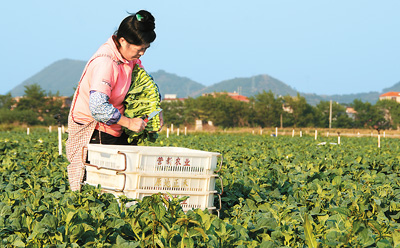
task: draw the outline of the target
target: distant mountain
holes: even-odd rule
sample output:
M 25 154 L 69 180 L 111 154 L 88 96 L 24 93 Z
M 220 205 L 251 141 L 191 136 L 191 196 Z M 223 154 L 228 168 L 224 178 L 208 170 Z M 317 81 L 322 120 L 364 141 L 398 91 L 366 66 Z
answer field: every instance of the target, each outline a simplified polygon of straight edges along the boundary
M 31 77 L 27 79 L 17 86 L 10 91 L 12 96 L 24 96 L 25 87 L 24 86 L 33 84 L 37 84 L 41 86 L 41 88 L 47 92 L 51 91 L 54 94 L 58 92 L 62 96 L 72 96 L 74 92 L 74 89 L 77 85 L 86 63 L 87 62 L 81 61 L 68 59 L 64 59 L 56 62 L 50 65 L 42 70 Z
M 169 73 L 160 70 L 155 72 L 150 73 L 159 87 L 162 94 L 176 94 L 178 98 L 189 97 L 197 97 L 204 93 L 221 92 L 237 92 L 248 97 L 253 96 L 264 91 L 271 91 L 278 96 L 283 96 L 288 95 L 295 96 L 298 92 L 293 88 L 277 79 L 265 74 L 246 78 L 236 78 L 223 81 L 207 87 L 188 78 Z M 40 85 L 43 90 L 54 94 L 58 92 L 62 96 L 72 96 L 83 70 L 86 62 L 77 60 L 63 59 L 52 64 L 42 70 L 26 80 L 11 90 L 12 96 L 20 96 L 24 95 L 25 85 L 36 84 Z M 374 104 L 378 100 L 381 93 L 377 92 L 339 95 L 319 95 L 312 93 L 303 93 L 299 92 L 300 95 L 304 96 L 309 104 L 315 105 L 322 101 L 333 101 L 341 103 L 350 103 L 357 99 Z M 382 93 L 390 91 L 400 91 L 400 82 L 391 87 L 383 89 Z
M 205 88 L 192 94 L 192 96 L 198 96 L 205 93 L 219 92 L 223 91 L 230 92 L 236 91 L 242 95 L 249 97 L 265 91 L 267 92 L 271 90 L 276 96 L 284 96 L 288 95 L 292 96 L 296 96 L 298 92 L 286 84 L 268 75 L 260 75 L 247 78 L 238 78 L 227 80 L 221 82 Z M 375 103 L 379 98 L 380 93 L 375 92 L 340 95 L 319 95 L 312 93 L 303 93 L 299 92 L 300 95 L 306 98 L 307 102 L 312 105 L 317 105 L 321 101 L 332 101 L 347 104 L 352 102 L 356 99 L 360 99 L 365 102 Z M 399 87 L 400 89 L 400 82 Z
M 223 81 L 219 83 L 204 88 L 198 91 L 193 93 L 192 96 L 198 96 L 205 93 L 220 92 L 226 91 L 227 92 L 237 92 L 242 95 L 249 97 L 253 96 L 264 91 L 264 89 L 267 93 L 270 89 L 275 95 L 293 95 L 291 96 L 297 95 L 297 92 L 289 86 L 278 80 L 270 76 L 266 75 L 260 75 L 247 78 L 237 78 Z
M 383 93 L 390 92 L 400 92 L 400 82 L 397 83 L 391 87 L 383 89 L 382 93 L 383 91 Z
M 331 101 L 329 100 L 343 104 L 348 104 L 352 102 L 356 99 L 360 99 L 364 102 L 368 102 L 372 104 L 375 104 L 377 100 L 378 100 L 381 93 L 377 92 L 371 92 L 367 93 L 350 94 L 338 95 L 320 95 L 305 93 L 300 93 L 300 95 L 304 96 L 309 104 L 316 106 L 320 101 Z
M 12 96 L 23 96 L 25 93 L 25 85 L 38 84 L 46 92 L 50 91 L 54 94 L 58 92 L 62 96 L 72 96 L 86 64 L 85 61 L 72 60 L 68 59 L 63 59 L 52 64 L 21 83 L 10 91 Z M 151 74 L 158 85 L 162 94 L 177 94 L 177 97 L 181 98 L 189 96 L 192 92 L 196 92 L 205 87 L 205 86 L 187 78 L 168 73 L 161 70 L 150 74 Z
M 185 77 L 181 77 L 174 74 L 168 73 L 162 70 L 156 72 L 150 73 L 153 77 L 155 82 L 156 82 L 160 89 L 160 91 L 163 95 L 168 94 L 176 94 L 178 98 L 183 98 L 189 96 L 191 96 L 193 92 L 196 92 L 206 87 L 205 86 L 190 79 Z

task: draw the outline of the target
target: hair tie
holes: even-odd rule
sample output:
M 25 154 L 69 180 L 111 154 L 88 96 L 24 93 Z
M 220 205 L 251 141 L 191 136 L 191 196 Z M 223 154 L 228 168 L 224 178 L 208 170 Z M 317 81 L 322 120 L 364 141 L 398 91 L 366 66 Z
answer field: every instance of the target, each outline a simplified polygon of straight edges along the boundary
M 136 14 L 136 19 L 139 21 L 141 21 L 143 18 L 144 17 L 139 14 Z

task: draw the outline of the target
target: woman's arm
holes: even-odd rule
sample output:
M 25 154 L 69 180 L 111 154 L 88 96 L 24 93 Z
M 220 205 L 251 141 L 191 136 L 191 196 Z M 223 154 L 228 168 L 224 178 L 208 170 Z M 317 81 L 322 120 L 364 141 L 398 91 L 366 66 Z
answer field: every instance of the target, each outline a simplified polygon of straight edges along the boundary
M 113 106 L 113 105 L 109 103 L 109 98 L 107 94 L 101 92 L 95 91 L 90 91 L 89 102 L 89 108 L 93 117 L 96 121 L 104 123 L 108 125 L 116 124 L 119 120 L 121 118 L 121 114 L 118 109 Z
M 135 132 L 140 132 L 145 129 L 146 123 L 140 118 L 129 118 L 122 115 L 119 110 L 109 103 L 109 98 L 107 94 L 101 92 L 95 91 L 91 91 L 89 99 L 89 107 L 92 115 L 95 120 L 106 124 L 107 125 L 118 124 L 127 128 Z

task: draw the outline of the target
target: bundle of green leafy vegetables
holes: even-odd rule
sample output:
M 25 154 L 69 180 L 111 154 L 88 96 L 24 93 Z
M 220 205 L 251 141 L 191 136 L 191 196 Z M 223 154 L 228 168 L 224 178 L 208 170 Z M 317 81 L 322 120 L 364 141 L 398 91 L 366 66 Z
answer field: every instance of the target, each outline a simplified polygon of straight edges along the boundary
M 142 68 L 135 64 L 132 74 L 132 80 L 130 88 L 125 98 L 124 105 L 125 103 L 125 116 L 131 118 L 139 118 L 149 114 L 156 110 L 160 109 L 160 96 L 158 87 L 151 76 Z M 159 114 L 157 115 L 150 120 L 149 120 L 145 129 L 141 132 L 137 133 L 124 127 L 125 132 L 128 136 L 128 143 L 141 144 L 147 140 L 154 143 L 158 137 L 158 132 L 161 127 Z

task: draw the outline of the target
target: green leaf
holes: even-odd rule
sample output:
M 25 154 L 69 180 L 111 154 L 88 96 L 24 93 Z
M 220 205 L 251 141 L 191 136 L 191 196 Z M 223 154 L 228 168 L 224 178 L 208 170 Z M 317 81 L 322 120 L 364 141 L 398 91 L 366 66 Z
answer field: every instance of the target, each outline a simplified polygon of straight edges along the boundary
M 6 204 L 2 202 L 0 202 L 0 216 L 5 217 L 12 214 L 12 211 L 11 206 L 9 206 Z
M 394 230 L 392 235 L 394 246 L 395 248 L 399 246 L 400 248 L 400 231 L 398 230 Z
M 260 248 L 275 248 L 276 246 L 273 241 L 263 241 L 260 246 Z
M 69 233 L 68 237 L 70 242 L 72 243 L 77 242 L 84 232 L 84 228 L 82 224 L 78 224 L 78 225 L 71 226 L 68 233 Z
M 26 245 L 21 239 L 19 236 L 15 235 L 14 238 L 14 240 L 12 242 L 13 247 L 26 247 Z
M 171 230 L 168 234 L 167 236 L 167 240 L 171 240 L 173 238 L 180 233 L 178 232 L 180 231 L 175 230 Z
M 391 248 L 393 247 L 390 241 L 386 239 L 381 239 L 383 240 L 379 240 L 377 243 L 377 247 L 380 248 Z
M 194 227 L 194 231 L 195 230 L 201 234 L 205 242 L 207 239 L 208 239 L 206 234 L 204 230 L 203 229 L 198 227 Z
M 189 238 L 185 238 L 182 243 L 182 247 L 194 247 L 194 241 L 190 236 Z
M 258 203 L 262 202 L 263 200 L 260 196 L 258 192 L 253 189 L 252 189 L 250 193 L 251 198 L 257 202 Z
M 41 223 L 48 226 L 49 227 L 53 230 L 55 230 L 57 227 L 57 219 L 56 217 L 52 215 L 47 213 L 41 221 L 40 223 Z
M 166 209 L 162 203 L 163 202 L 159 202 L 157 203 L 153 206 L 154 208 L 154 209 L 157 219 L 158 220 L 160 221 L 164 216 L 166 213 Z
M 250 210 L 257 210 L 257 206 L 256 206 L 254 201 L 248 198 L 246 199 L 246 203 Z
M 213 220 L 216 216 L 204 213 L 202 210 L 198 209 L 196 212 L 198 213 L 202 220 L 201 224 L 205 227 L 205 230 L 209 230 L 211 226 Z
M 313 230 L 311 222 L 309 220 L 308 214 L 305 214 L 304 219 L 304 225 L 303 223 L 305 237 L 306 243 L 308 246 L 314 248 L 314 247 L 318 247 L 318 242 L 317 242 L 313 233 Z
M 373 237 L 372 239 L 372 234 L 368 228 L 364 228 L 360 233 L 359 239 L 362 245 L 365 247 L 372 245 L 375 243 Z
M 326 221 L 329 219 L 329 215 L 322 215 L 324 216 L 318 215 L 320 216 L 317 216 L 319 222 L 323 225 L 325 225 Z
M 379 236 L 382 236 L 382 229 L 378 222 L 374 220 L 370 220 L 369 219 L 368 224 L 373 230 L 379 234 Z
M 111 218 L 106 222 L 106 226 L 109 228 L 119 229 L 120 228 L 125 225 L 125 221 L 123 219 L 115 218 Z
M 332 185 L 335 185 L 333 186 L 337 185 L 341 185 L 342 181 L 342 180 L 341 176 L 336 176 L 332 181 Z
M 68 230 L 68 227 L 72 224 L 71 222 L 75 214 L 75 213 L 74 211 L 70 211 L 69 213 L 68 211 L 67 217 L 65 221 L 66 223 L 66 228 L 67 226 L 66 230 Z
M 346 216 L 350 216 L 351 215 L 351 211 L 347 208 L 340 207 L 336 208 L 333 208 L 329 209 L 330 211 L 337 212 Z
M 250 231 L 255 232 L 262 229 L 273 230 L 275 230 L 276 229 L 278 225 L 275 218 L 269 218 L 261 217 L 263 218 L 259 218 L 255 224 L 255 228 Z
M 126 240 L 119 235 L 118 235 L 116 239 L 116 246 L 119 248 L 131 248 L 140 247 L 140 242 L 136 241 L 131 242 Z
M 355 220 L 352 225 L 352 233 L 353 235 L 357 235 L 358 231 L 361 230 L 362 230 L 363 226 L 364 226 L 362 222 L 358 220 Z

